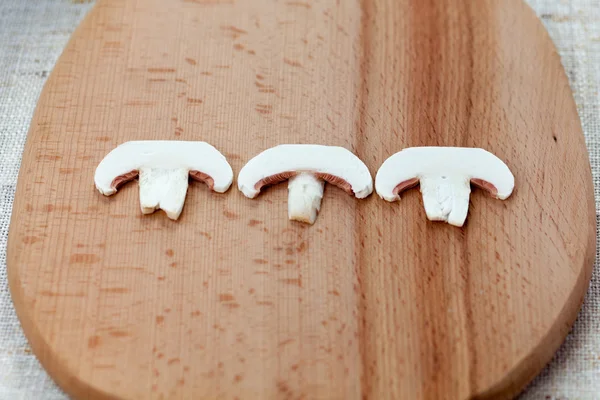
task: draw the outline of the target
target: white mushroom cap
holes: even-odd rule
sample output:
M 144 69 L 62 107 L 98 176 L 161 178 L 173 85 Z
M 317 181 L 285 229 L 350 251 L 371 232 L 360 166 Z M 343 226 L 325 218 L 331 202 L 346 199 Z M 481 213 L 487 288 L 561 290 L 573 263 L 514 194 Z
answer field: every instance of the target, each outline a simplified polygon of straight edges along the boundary
M 391 156 L 385 161 L 377 172 L 375 184 L 378 195 L 388 201 L 398 200 L 400 192 L 418 184 L 421 179 L 429 177 L 450 177 L 464 180 L 467 184 L 470 182 L 488 191 L 495 197 L 503 200 L 510 196 L 514 187 L 514 177 L 507 165 L 492 153 L 480 148 L 440 147 L 414 147 L 405 149 Z
M 498 199 L 505 199 L 512 193 L 514 186 L 514 177 L 507 166 L 496 156 L 482 149 L 475 148 L 441 147 L 417 147 L 406 149 L 391 156 L 381 166 L 376 176 L 376 188 L 378 195 L 388 201 L 399 200 L 399 192 L 419 184 L 423 199 L 423 203 L 428 219 L 434 221 L 444 221 L 459 227 L 463 226 L 468 213 L 471 183 L 486 190 Z
M 353 194 L 358 198 L 364 198 L 373 192 L 372 178 L 367 167 L 358 157 L 348 150 L 342 147 L 306 144 L 284 144 L 267 149 L 250 160 L 241 170 L 238 177 L 238 187 L 246 197 L 253 198 L 257 196 L 263 186 L 279 182 L 301 173 L 310 173 Z
M 188 170 L 193 178 L 206 182 L 212 190 L 222 193 L 228 190 L 233 180 L 233 172 L 225 157 L 214 147 L 206 142 L 194 141 L 130 141 L 120 145 L 107 154 L 97 167 L 95 174 L 95 186 L 103 194 L 108 196 L 116 193 L 118 186 L 134 178 L 142 168 L 163 169 L 167 170 L 184 169 Z

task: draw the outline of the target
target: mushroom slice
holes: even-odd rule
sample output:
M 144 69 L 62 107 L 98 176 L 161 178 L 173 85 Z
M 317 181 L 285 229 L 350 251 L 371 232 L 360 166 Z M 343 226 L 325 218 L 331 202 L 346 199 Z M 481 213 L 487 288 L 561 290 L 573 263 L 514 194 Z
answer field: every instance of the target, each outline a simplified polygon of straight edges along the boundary
M 225 157 L 214 147 L 206 142 L 194 141 L 130 141 L 120 145 L 107 154 L 97 167 L 95 174 L 95 186 L 105 196 L 113 195 L 121 185 L 133 179 L 139 174 L 140 200 L 142 213 L 149 214 L 160 208 L 164 210 L 169 218 L 176 220 L 182 211 L 188 185 L 188 176 L 204 182 L 213 190 L 220 193 L 227 191 L 233 181 L 233 172 Z
M 356 156 L 345 148 L 332 146 L 297 144 L 287 144 L 276 146 L 266 150 L 251 159 L 241 170 L 238 177 L 238 188 L 247 198 L 253 198 L 257 196 L 263 187 L 289 179 L 288 188 L 288 215 L 290 220 L 295 220 L 313 224 L 316 219 L 320 207 L 324 189 L 324 183 L 328 182 L 359 198 L 364 198 L 373 192 L 372 178 L 366 165 Z
M 375 182 L 376 191 L 381 198 L 391 202 L 399 200 L 399 193 L 420 183 L 420 187 L 427 216 L 431 221 L 445 221 L 452 225 L 461 227 L 467 217 L 471 183 L 487 191 L 495 197 L 504 200 L 510 196 L 514 187 L 514 177 L 507 165 L 497 157 L 488 151 L 478 148 L 442 147 L 414 147 L 405 149 L 389 157 L 378 170 Z

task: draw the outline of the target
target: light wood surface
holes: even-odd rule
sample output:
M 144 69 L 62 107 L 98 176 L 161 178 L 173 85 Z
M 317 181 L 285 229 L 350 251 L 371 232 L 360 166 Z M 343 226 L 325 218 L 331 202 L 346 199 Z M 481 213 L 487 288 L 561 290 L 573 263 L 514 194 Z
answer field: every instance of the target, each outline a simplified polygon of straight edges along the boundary
M 8 250 L 8 271 L 15 307 L 36 355 L 62 388 L 78 399 L 277 399 L 438 399 L 507 398 L 516 394 L 550 359 L 574 321 L 590 278 L 595 249 L 595 215 L 590 167 L 576 108 L 558 55 L 538 19 L 520 0 L 302 1 L 246 0 L 100 0 L 72 38 L 45 86 L 29 132 L 16 194 Z M 400 203 L 389 204 L 374 195 L 361 202 L 329 184 L 315 226 L 287 221 L 287 185 L 271 187 L 254 200 L 245 199 L 234 185 L 227 194 L 211 193 L 204 184 L 191 183 L 181 218 L 173 223 L 161 211 L 147 217 L 140 214 L 137 183 L 130 183 L 109 199 L 98 194 L 92 181 L 95 168 L 104 155 L 123 141 L 144 139 L 207 140 L 227 156 L 236 174 L 247 160 L 270 145 L 295 142 L 340 145 L 352 150 L 375 172 L 388 156 L 406 146 L 442 145 L 483 147 L 506 161 L 516 177 L 516 192 L 504 203 L 474 190 L 466 225 L 463 229 L 427 221 L 418 189 L 406 193 Z

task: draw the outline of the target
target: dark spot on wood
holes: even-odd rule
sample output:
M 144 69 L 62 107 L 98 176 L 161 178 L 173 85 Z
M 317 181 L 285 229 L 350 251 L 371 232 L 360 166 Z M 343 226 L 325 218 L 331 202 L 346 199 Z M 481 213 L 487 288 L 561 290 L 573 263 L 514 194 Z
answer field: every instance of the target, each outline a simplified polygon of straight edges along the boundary
M 302 287 L 302 280 L 300 279 L 281 279 L 280 281 L 286 284 L 293 285 L 300 287 Z
M 553 138 L 554 141 L 557 142 L 557 136 L 554 135 Z
M 248 290 L 249 295 L 250 294 L 254 294 L 255 292 L 255 290 L 256 289 L 252 288 Z
M 237 44 L 234 44 L 233 48 L 236 50 L 241 51 L 245 49 L 245 47 L 241 44 L 235 43 Z
M 166 277 L 164 276 L 159 276 L 158 275 L 157 280 L 161 281 L 165 280 Z
M 164 354 L 162 353 L 158 353 L 157 356 L 158 359 L 162 359 L 164 356 Z
M 111 140 L 112 139 L 108 136 L 100 136 L 96 138 L 97 141 L 102 142 L 107 142 Z
M 168 257 L 173 257 L 174 255 L 174 250 L 172 249 L 167 249 L 165 253 Z
M 234 26 L 221 26 L 221 30 L 225 31 L 226 36 L 236 39 L 240 36 L 248 33 L 248 32 L 242 29 L 238 28 Z
M 272 113 L 273 106 L 272 105 L 264 104 L 257 104 L 255 108 L 256 111 L 261 114 L 268 114 Z
M 306 250 L 307 246 L 306 242 L 304 241 L 300 243 L 296 249 L 297 252 L 300 253 L 304 252 Z
M 225 293 L 219 295 L 219 301 L 223 302 L 226 301 L 231 301 L 235 300 L 235 297 L 233 295 Z
M 253 262 L 257 264 L 268 264 L 268 261 L 264 259 L 254 259 Z
M 287 396 L 291 396 L 291 391 L 288 385 L 285 381 L 281 380 L 278 380 L 277 383 L 277 387 L 279 391 L 283 393 Z
M 198 310 L 191 312 L 190 316 L 191 315 L 193 317 L 197 317 L 202 315 L 202 313 Z
M 187 98 L 187 102 L 191 104 L 202 104 L 203 102 L 203 100 L 202 99 L 192 98 Z
M 190 370 L 189 366 L 186 366 L 183 368 L 184 372 L 188 372 Z
M 280 342 L 278 345 L 278 347 L 282 347 L 286 345 L 294 342 L 296 340 L 292 338 L 289 339 L 285 340 Z
M 178 264 L 176 263 L 178 262 L 173 262 L 168 265 L 172 268 L 176 268 Z
M 302 65 L 299 61 L 287 59 L 288 58 L 284 58 L 283 60 L 285 64 L 287 64 L 294 67 L 302 67 Z
M 205 232 L 201 232 L 198 234 L 205 237 L 209 240 L 213 239 L 212 238 L 212 237 L 209 233 Z
M 101 341 L 100 337 L 96 335 L 92 335 L 94 336 L 90 336 L 88 340 L 88 348 L 93 349 L 99 346 Z
M 108 41 L 103 44 L 103 48 L 106 49 L 118 49 L 121 45 L 122 44 L 118 41 Z
M 254 55 L 257 53 L 253 50 L 248 50 L 247 52 L 249 53 L 247 54 Z
M 163 317 L 165 316 L 157 316 L 156 319 L 156 324 L 161 324 L 163 323 L 165 318 Z
M 45 211 L 48 212 L 52 212 L 54 210 L 54 206 L 52 204 L 48 204 L 44 206 Z
M 340 293 L 336 290 L 332 290 L 334 291 L 329 291 L 329 293 L 335 296 L 340 296 Z
M 295 264 L 295 261 L 290 259 L 289 259 L 284 262 L 289 265 Z
M 183 386 L 185 384 L 185 380 L 182 378 L 177 381 L 177 382 L 179 386 Z
M 240 375 L 235 375 L 234 378 L 234 383 L 237 383 L 242 381 L 243 379 L 244 378 Z
M 61 156 L 53 155 L 40 155 L 35 158 L 39 161 L 56 161 L 61 159 L 62 158 Z
M 264 76 L 260 74 L 256 74 L 256 78 L 260 80 L 263 80 L 264 78 Z
M 197 61 L 191 58 L 185 58 L 185 60 L 188 64 L 192 65 L 196 65 L 197 63 Z
M 262 223 L 263 222 L 255 219 L 251 219 L 250 221 L 249 219 L 248 226 L 252 227 Z
M 33 211 L 33 207 L 32 204 L 26 204 L 25 207 L 25 211 L 29 212 Z
M 130 289 L 123 287 L 114 287 L 112 288 L 101 288 L 100 291 L 103 292 L 109 293 L 122 294 L 130 292 Z
M 239 218 L 239 215 L 232 211 L 226 209 L 226 210 L 223 211 L 223 214 L 227 219 L 232 220 Z
M 168 360 L 167 364 L 170 365 L 177 364 L 175 363 L 180 363 L 180 359 L 178 358 L 174 358 L 169 360 Z
M 124 105 L 129 106 L 153 106 L 157 104 L 156 102 L 150 101 L 144 101 L 132 100 L 134 101 L 129 101 L 124 103 Z
M 225 157 L 229 159 L 240 160 L 241 158 L 242 157 L 238 154 L 230 153 L 224 153 Z M 221 124 L 225 124 L 223 123 L 218 123 Z
M 172 68 L 148 68 L 148 72 L 153 73 L 172 73 L 176 72 L 176 69 Z
M 22 242 L 25 244 L 32 244 L 42 240 L 43 239 L 33 236 L 26 236 L 22 238 Z
M 56 297 L 83 297 L 86 295 L 82 292 L 70 293 L 62 293 L 54 292 L 47 290 L 43 290 L 38 293 L 43 296 Z
M 94 254 L 78 253 L 70 255 L 70 263 L 73 264 L 93 264 L 98 262 L 102 259 L 100 257 Z

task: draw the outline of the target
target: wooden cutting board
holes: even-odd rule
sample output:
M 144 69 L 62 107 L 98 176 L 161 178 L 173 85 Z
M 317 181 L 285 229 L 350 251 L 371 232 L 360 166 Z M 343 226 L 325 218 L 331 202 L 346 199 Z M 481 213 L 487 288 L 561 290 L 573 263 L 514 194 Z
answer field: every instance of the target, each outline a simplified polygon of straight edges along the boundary
M 576 109 L 557 51 L 534 13 L 519 0 L 305 1 L 241 0 L 100 0 L 73 36 L 45 86 L 31 126 L 20 173 L 10 233 L 8 271 L 14 303 L 28 339 L 44 367 L 66 392 L 81 399 L 302 399 L 438 399 L 505 398 L 513 396 L 547 363 L 569 330 L 588 286 L 595 252 L 595 211 L 590 165 Z M 254 200 L 245 199 L 235 186 L 226 194 L 211 193 L 204 184 L 192 183 L 181 219 L 172 222 L 161 211 L 147 217 L 140 214 L 137 183 L 130 183 L 109 199 L 99 194 L 93 184 L 93 172 L 104 155 L 122 142 L 142 139 L 206 140 L 224 152 L 236 174 L 248 159 L 273 144 L 301 142 L 345 146 L 366 162 L 373 175 L 388 156 L 407 146 L 443 145 L 484 147 L 506 161 L 517 179 L 514 195 L 503 203 L 474 190 L 467 223 L 463 229 L 427 221 L 418 189 L 407 193 L 399 203 L 386 203 L 374 195 L 361 202 L 327 185 L 320 215 L 313 227 L 287 220 L 287 185 L 271 187 Z

